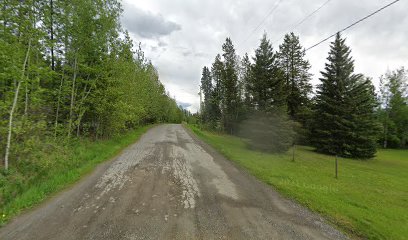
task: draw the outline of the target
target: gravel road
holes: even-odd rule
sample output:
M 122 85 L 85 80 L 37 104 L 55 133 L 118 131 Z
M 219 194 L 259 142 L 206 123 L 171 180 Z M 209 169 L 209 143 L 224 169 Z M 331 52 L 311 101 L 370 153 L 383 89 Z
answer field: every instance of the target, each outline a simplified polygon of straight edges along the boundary
M 181 125 L 172 125 L 168 124 L 155 127 L 148 131 L 139 141 L 128 148 L 114 160 L 102 164 L 91 174 L 69 189 L 59 194 L 36 208 L 21 215 L 0 229 L 0 239 L 24 240 L 51 239 L 73 240 L 82 239 L 345 239 L 346 237 L 329 225 L 319 216 L 283 197 L 272 188 L 257 180 L 199 140 Z

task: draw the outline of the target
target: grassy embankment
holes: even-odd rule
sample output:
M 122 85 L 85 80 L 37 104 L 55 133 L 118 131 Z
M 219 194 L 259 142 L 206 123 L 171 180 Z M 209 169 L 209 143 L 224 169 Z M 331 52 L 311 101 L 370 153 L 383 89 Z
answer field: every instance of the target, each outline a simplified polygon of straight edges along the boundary
M 133 143 L 153 125 L 141 127 L 124 135 L 107 140 L 89 141 L 91 140 L 81 140 L 63 147 L 58 147 L 54 146 L 51 151 L 46 153 L 42 152 L 38 153 L 38 161 L 34 164 L 25 167 L 28 169 L 19 169 L 20 173 L 12 169 L 8 174 L 4 173 L 0 174 L 0 225 L 5 223 L 14 216 L 23 210 L 41 202 L 51 195 L 63 189 L 79 180 L 82 177 L 93 170 L 99 163 L 111 159 L 118 154 L 126 147 Z
M 285 154 L 270 154 L 249 150 L 244 141 L 236 137 L 212 133 L 190 126 L 193 131 L 203 140 L 211 145 L 228 158 L 246 169 L 259 179 L 275 187 L 278 191 L 326 217 L 331 222 L 343 229 L 353 237 L 360 237 L 372 239 L 407 239 L 408 235 L 408 150 L 379 150 L 376 158 L 366 161 L 362 161 L 350 159 L 339 159 L 339 179 L 334 179 L 334 157 L 317 153 L 310 147 L 300 146 L 296 147 L 294 163 L 292 160 L 292 150 Z

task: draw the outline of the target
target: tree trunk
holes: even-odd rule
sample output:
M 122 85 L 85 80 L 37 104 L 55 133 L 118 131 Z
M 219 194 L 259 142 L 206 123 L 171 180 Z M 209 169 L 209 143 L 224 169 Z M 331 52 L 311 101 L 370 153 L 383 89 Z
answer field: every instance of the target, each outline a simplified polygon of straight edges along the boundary
M 51 48 L 51 67 L 53 71 L 55 70 L 55 66 L 54 51 L 54 36 L 53 19 L 54 10 L 53 5 L 53 0 L 50 0 L 50 30 Z
M 28 107 L 28 84 L 26 80 L 25 82 L 25 102 L 24 113 L 25 117 L 27 115 Z
M 25 81 L 25 101 L 24 114 L 26 117 L 28 110 L 28 100 L 29 102 L 28 98 L 29 100 L 28 89 L 28 81 Z M 27 63 L 25 64 L 29 65 L 30 63 L 30 58 L 27 58 Z M 27 78 L 29 77 L 27 74 Z
M 387 147 L 388 141 L 387 143 L 388 137 L 388 127 L 389 111 L 387 107 L 386 112 L 385 124 L 384 129 L 384 139 L 383 148 L 386 149 Z M 388 103 L 388 98 L 387 101 Z
M 78 117 L 77 124 L 77 137 L 79 137 L 80 133 L 80 126 L 82 119 L 82 118 L 86 111 L 86 109 L 81 109 Z M 86 92 L 86 93 L 81 100 L 79 104 L 80 108 L 82 108 L 80 107 L 84 105 L 83 104 L 90 93 L 92 89 L 92 86 L 90 86 L 88 91 L 86 91 L 86 85 L 84 88 L 84 92 Z
M 10 112 L 8 128 L 8 132 L 6 148 L 4 163 L 4 167 L 6 171 L 8 170 L 9 160 L 9 153 L 11 145 L 12 130 L 14 113 L 15 109 L 17 105 L 19 92 L 21 85 L 22 80 L 23 82 L 24 76 L 29 54 L 31 47 L 31 40 L 30 38 L 28 48 L 26 54 L 22 69 L 21 80 L 19 81 L 18 82 L 14 96 L 14 98 Z
M 57 107 L 55 120 L 54 129 L 54 137 L 56 140 L 57 134 L 58 122 L 60 106 L 60 101 L 62 89 L 64 81 L 64 71 L 62 74 L 59 90 L 58 94 Z
M 74 72 L 72 84 L 71 95 L 70 109 L 69 120 L 68 134 L 68 138 L 70 138 L 72 129 L 73 117 L 73 111 L 75 96 L 75 86 L 77 74 L 77 57 L 76 55 L 74 62 Z

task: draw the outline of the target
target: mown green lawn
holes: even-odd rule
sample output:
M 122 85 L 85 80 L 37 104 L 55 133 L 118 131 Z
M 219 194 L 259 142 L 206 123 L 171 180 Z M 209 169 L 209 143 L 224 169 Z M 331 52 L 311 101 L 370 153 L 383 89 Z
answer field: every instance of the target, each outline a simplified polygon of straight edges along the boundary
M 14 216 L 20 213 L 21 211 L 41 202 L 51 195 L 65 188 L 74 183 L 90 172 L 101 162 L 111 159 L 118 154 L 123 149 L 137 140 L 149 129 L 154 125 L 145 126 L 108 140 L 91 141 L 86 139 L 77 141 L 65 146 L 56 147 L 52 152 L 48 153 L 40 152 L 35 165 L 29 165 L 24 169 L 24 174 L 18 172 L 12 167 L 9 174 L 0 174 L 0 226 L 4 224 Z
M 292 160 L 292 149 L 285 154 L 271 154 L 254 151 L 247 148 L 245 142 L 236 137 L 212 133 L 200 130 L 193 126 L 189 127 L 203 140 L 208 143 L 231 160 L 246 168 L 249 172 L 261 180 L 275 187 L 278 191 L 317 212 L 323 215 L 331 222 L 338 226 L 353 237 L 359 237 L 373 239 L 408 239 L 408 150 L 379 150 L 376 159 L 365 161 L 339 158 L 339 179 L 334 179 L 334 157 L 317 153 L 310 147 L 300 146 L 296 147 L 294 163 Z

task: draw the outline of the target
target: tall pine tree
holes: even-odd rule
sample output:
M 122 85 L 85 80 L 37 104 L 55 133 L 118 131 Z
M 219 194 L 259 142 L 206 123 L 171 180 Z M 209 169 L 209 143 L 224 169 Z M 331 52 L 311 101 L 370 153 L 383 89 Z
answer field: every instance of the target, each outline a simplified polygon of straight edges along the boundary
M 345 43 L 345 39 L 341 38 L 339 32 L 336 36 L 335 41 L 331 43 L 331 47 L 325 69 L 322 73 L 321 83 L 318 87 L 316 102 L 315 122 L 313 130 L 313 143 L 316 147 L 318 151 L 331 154 L 335 154 L 347 157 L 368 158 L 373 157 L 376 151 L 376 131 L 377 127 L 374 116 L 375 98 L 372 84 L 369 80 L 358 74 L 354 74 L 354 62 L 350 54 L 351 50 Z
M 280 68 L 283 70 L 284 74 L 287 96 L 287 101 L 288 113 L 291 118 L 302 123 L 304 123 L 310 112 L 310 101 L 309 97 L 312 92 L 312 86 L 310 82 L 311 78 L 311 74 L 309 72 L 311 66 L 305 58 L 305 52 L 300 44 L 299 37 L 291 33 L 285 35 L 283 43 L 279 46 L 278 59 Z
M 285 91 L 285 84 L 282 71 L 279 67 L 276 55 L 269 40 L 267 38 L 266 34 L 264 34 L 261 40 L 260 46 L 255 51 L 254 63 L 251 70 L 251 79 L 249 85 L 249 91 L 251 92 L 252 98 L 257 110 L 266 112 L 271 111 L 272 108 L 282 110 L 286 108 L 286 100 L 287 94 Z
M 223 125 L 221 121 L 221 100 L 223 96 L 224 90 L 224 88 L 222 82 L 224 71 L 224 65 L 221 59 L 221 55 L 217 54 L 211 68 L 211 74 L 213 82 L 213 88 L 211 106 L 212 104 L 211 111 L 212 118 L 213 123 L 213 127 L 217 130 L 223 130 Z
M 238 76 L 237 67 L 238 65 L 237 61 L 237 57 L 234 46 L 230 38 L 227 38 L 225 42 L 222 47 L 223 51 L 224 66 L 224 70 L 222 76 L 223 93 L 223 97 L 221 103 L 223 125 L 226 132 L 233 134 L 235 130 L 238 119 L 240 101 Z
M 248 96 L 246 97 L 250 102 L 250 113 L 248 117 L 241 125 L 241 131 L 242 136 L 248 138 L 252 147 L 266 151 L 279 152 L 284 152 L 292 145 L 294 135 L 292 123 L 288 118 L 286 112 L 286 100 L 285 83 L 282 70 L 279 67 L 277 59 L 270 42 L 264 34 L 261 40 L 260 46 L 256 49 L 255 53 L 254 62 L 251 67 L 251 71 L 248 75 L 248 81 L 247 86 Z
M 249 111 L 252 107 L 252 101 L 250 92 L 251 76 L 251 71 L 252 65 L 249 58 L 248 54 L 246 53 L 243 58 L 241 62 L 241 71 L 242 85 L 244 108 L 244 112 L 245 112 Z
M 211 109 L 212 93 L 213 89 L 212 82 L 211 73 L 209 69 L 205 66 L 202 71 L 201 85 L 201 89 L 204 96 L 204 99 L 202 113 L 202 120 L 205 122 L 210 122 Z

